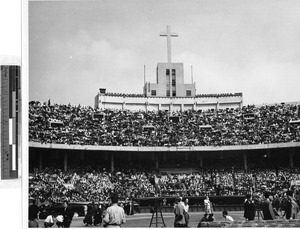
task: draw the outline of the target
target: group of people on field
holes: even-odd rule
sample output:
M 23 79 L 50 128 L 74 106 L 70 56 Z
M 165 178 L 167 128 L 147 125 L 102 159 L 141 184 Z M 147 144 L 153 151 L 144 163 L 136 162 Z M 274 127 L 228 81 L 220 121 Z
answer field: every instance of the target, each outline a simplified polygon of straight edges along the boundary
M 247 194 L 244 203 L 244 218 L 248 221 L 254 220 L 257 212 L 261 211 L 263 220 L 274 220 L 278 218 L 296 219 L 299 211 L 299 206 L 295 200 L 293 190 L 288 190 L 283 193 L 282 199 L 278 199 L 275 193 L 275 196 L 270 192 L 266 191 L 259 203 L 254 200 L 251 194 Z M 102 210 L 98 205 L 93 202 L 87 205 L 83 222 L 87 226 L 95 225 L 95 226 L 103 224 L 104 227 L 119 227 L 126 222 L 125 212 L 124 207 L 119 205 L 119 196 L 114 192 L 110 197 L 111 206 L 109 206 L 105 209 Z M 44 221 L 44 227 L 52 227 L 56 223 L 57 227 L 63 227 L 65 228 L 70 227 L 74 214 L 72 208 L 68 206 L 68 202 L 65 201 L 62 208 L 56 211 L 51 211 Z M 175 216 L 174 223 L 174 227 L 189 227 L 189 198 L 178 196 L 175 198 L 174 211 Z M 202 222 L 211 222 L 215 220 L 213 210 L 213 206 L 208 196 L 206 196 L 204 200 L 204 208 L 205 214 L 197 226 L 200 227 Z M 38 208 L 34 200 L 29 205 L 29 227 L 38 227 Z M 233 222 L 234 220 L 225 209 L 222 214 L 226 222 Z
M 188 227 L 189 221 L 189 207 L 188 202 L 189 202 L 188 198 L 183 199 L 183 198 L 179 196 L 175 198 L 174 212 L 175 216 L 174 227 Z
M 175 218 L 174 223 L 174 227 L 188 227 L 189 223 L 189 211 L 188 198 L 183 198 L 179 196 L 177 196 L 175 200 L 174 210 Z M 204 222 L 211 222 L 215 220 L 213 212 L 213 208 L 208 196 L 204 199 L 204 209 L 205 213 L 203 218 L 200 221 L 197 227 L 201 227 L 201 223 Z M 226 221 L 234 222 L 232 221 L 234 221 L 232 217 L 228 215 L 228 213 L 225 209 L 222 213 L 222 214 Z
M 92 225 L 97 226 L 103 223 L 103 227 L 119 227 L 126 222 L 126 220 L 124 208 L 118 205 L 119 201 L 118 195 L 114 193 L 110 197 L 111 206 L 109 206 L 103 211 L 93 202 L 88 205 L 86 214 L 83 220 L 84 226 L 90 226 Z M 63 208 L 57 211 L 52 210 L 44 221 L 44 228 L 50 228 L 55 225 L 55 221 L 58 228 L 62 227 L 63 228 L 69 228 L 72 222 L 74 214 L 76 214 L 72 208 L 68 206 L 68 202 L 66 200 L 63 204 Z M 28 227 L 33 228 L 39 227 L 38 218 L 38 210 L 37 206 L 33 200 L 29 206 L 29 218 Z
M 262 213 L 263 220 L 273 220 L 279 218 L 296 219 L 297 215 L 299 211 L 299 206 L 294 197 L 294 193 L 292 190 L 288 190 L 282 193 L 282 197 L 275 193 L 275 195 L 270 192 L 266 191 L 263 196 L 259 203 L 255 202 L 250 194 L 247 194 L 244 205 L 244 218 L 248 220 L 254 220 L 256 213 L 258 214 Z

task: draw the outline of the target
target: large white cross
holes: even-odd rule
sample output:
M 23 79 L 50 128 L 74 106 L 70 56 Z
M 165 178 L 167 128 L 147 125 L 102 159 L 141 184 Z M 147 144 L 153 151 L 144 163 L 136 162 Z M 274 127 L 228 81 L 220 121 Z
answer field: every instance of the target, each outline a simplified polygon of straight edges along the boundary
M 171 33 L 171 28 L 168 24 L 167 27 L 167 32 L 164 32 L 160 33 L 160 36 L 166 36 L 167 38 L 167 53 L 168 63 L 171 63 L 171 37 L 178 37 L 178 34 L 176 33 Z

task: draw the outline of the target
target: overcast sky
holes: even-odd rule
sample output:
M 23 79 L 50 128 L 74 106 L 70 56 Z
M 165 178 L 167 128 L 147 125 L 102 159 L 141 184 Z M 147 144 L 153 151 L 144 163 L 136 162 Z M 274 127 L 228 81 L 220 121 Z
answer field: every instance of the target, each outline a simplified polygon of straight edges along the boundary
M 244 96 L 244 104 L 253 104 L 289 102 L 300 101 L 300 1 L 284 0 L 279 1 L 261 0 L 256 1 L 224 0 L 197 0 L 185 1 L 181 0 L 163 1 L 139 0 L 99 0 L 101 1 L 29 2 L 29 100 L 47 101 L 49 99 L 54 102 L 87 105 L 94 105 L 94 98 L 100 88 L 106 88 L 108 92 L 142 93 L 144 81 L 144 65 L 146 65 L 146 81 L 155 83 L 157 62 L 167 62 L 166 38 L 158 35 L 166 30 L 166 25 L 170 25 L 172 32 L 178 33 L 179 38 L 172 38 L 172 61 L 184 63 L 186 84 L 191 82 L 191 65 L 193 65 L 197 94 L 210 93 L 231 93 L 242 92 Z

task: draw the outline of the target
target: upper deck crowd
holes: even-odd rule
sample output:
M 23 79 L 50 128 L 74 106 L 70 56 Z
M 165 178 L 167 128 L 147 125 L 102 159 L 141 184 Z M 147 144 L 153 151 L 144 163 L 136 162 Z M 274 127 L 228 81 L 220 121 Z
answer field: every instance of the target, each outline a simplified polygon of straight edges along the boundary
M 29 141 L 44 143 L 121 146 L 216 146 L 262 144 L 292 142 L 300 142 L 299 123 L 291 124 L 291 121 L 300 119 L 300 104 L 284 104 L 256 106 L 252 105 L 245 106 L 240 109 L 227 109 L 200 111 L 192 111 L 194 110 L 167 112 L 169 111 L 151 111 L 107 110 L 98 110 L 91 107 L 55 104 L 35 102 L 29 103 Z

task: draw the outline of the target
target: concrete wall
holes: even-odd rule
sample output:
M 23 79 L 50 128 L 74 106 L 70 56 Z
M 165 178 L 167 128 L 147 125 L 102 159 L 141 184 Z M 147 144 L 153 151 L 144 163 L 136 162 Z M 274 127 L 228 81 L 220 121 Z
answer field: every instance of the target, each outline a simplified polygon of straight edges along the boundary
M 189 146 L 181 147 L 149 147 L 127 146 L 105 146 L 83 145 L 76 145 L 54 144 L 43 144 L 35 142 L 29 142 L 29 147 L 43 148 L 60 149 L 81 150 L 104 151 L 124 151 L 129 152 L 127 151 L 142 152 L 167 152 L 188 151 L 199 152 L 203 151 L 207 152 L 232 151 L 241 151 L 242 154 L 244 150 L 254 150 L 265 149 L 288 148 L 300 148 L 300 142 L 279 143 L 267 144 L 248 145 L 226 146 L 221 146 L 217 147 L 211 146 L 195 146 L 187 147 Z
M 243 100 L 242 95 L 238 96 L 226 96 L 204 97 L 141 97 L 143 96 L 138 97 L 120 96 L 122 95 L 117 96 L 98 94 L 96 97 L 95 107 L 101 109 L 126 109 L 135 111 L 142 110 L 142 111 L 151 110 L 155 111 L 162 110 L 185 110 L 189 109 L 198 110 L 218 109 L 231 108 L 241 108 Z
M 176 92 L 176 96 L 186 96 L 186 90 L 191 90 L 191 96 L 195 96 L 195 84 L 184 84 L 184 78 L 183 63 L 158 63 L 157 66 L 157 76 L 156 83 L 145 83 L 147 84 L 143 87 L 146 87 L 145 94 L 147 96 L 151 96 L 151 90 L 156 90 L 156 96 L 165 97 L 167 92 L 165 91 L 170 90 L 170 97 L 172 97 L 172 93 L 173 89 L 172 84 L 172 69 L 175 69 L 176 73 L 175 75 L 176 83 L 175 88 Z M 170 69 L 170 88 L 167 88 L 166 83 L 167 82 L 166 71 L 168 69 Z
M 176 71 L 176 84 L 183 84 L 184 82 L 183 64 L 184 63 L 158 63 L 157 66 L 157 74 L 158 84 L 166 84 L 166 69 L 170 69 L 170 76 L 172 76 L 172 72 L 171 69 L 175 69 Z

